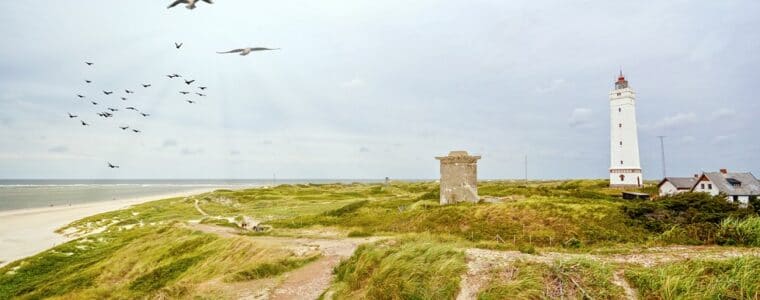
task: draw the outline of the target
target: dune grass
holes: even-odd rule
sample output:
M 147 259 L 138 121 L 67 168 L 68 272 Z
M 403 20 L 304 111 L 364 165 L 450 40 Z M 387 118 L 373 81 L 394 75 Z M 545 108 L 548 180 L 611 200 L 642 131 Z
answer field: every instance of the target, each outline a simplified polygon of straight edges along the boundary
M 301 258 L 288 257 L 271 262 L 263 262 L 249 269 L 240 271 L 227 278 L 228 281 L 246 281 L 276 276 L 301 267 L 320 258 L 320 255 L 313 255 Z
M 624 290 L 611 282 L 613 268 L 609 265 L 585 259 L 575 259 L 566 261 L 556 261 L 551 264 L 520 262 L 504 267 L 493 269 L 489 282 L 478 295 L 479 300 L 513 299 L 618 299 Z
M 760 257 L 742 257 L 723 261 L 692 260 L 683 262 L 668 264 L 650 268 L 635 267 L 628 270 L 624 273 L 631 283 L 638 289 L 641 296 L 647 299 L 760 299 Z
M 458 294 L 460 276 L 466 269 L 463 252 L 445 241 L 429 235 L 411 235 L 397 239 L 378 242 L 374 244 L 361 245 L 351 258 L 342 262 L 335 270 L 336 278 L 332 288 L 337 299 L 349 298 L 354 299 L 452 299 Z

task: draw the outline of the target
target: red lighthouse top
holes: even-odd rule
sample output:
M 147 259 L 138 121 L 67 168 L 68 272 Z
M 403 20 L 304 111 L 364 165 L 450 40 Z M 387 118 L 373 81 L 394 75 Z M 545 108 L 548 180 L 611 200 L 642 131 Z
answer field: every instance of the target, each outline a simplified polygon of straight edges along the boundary
M 621 70 L 619 74 L 619 76 L 616 83 L 615 82 L 615 87 L 616 89 L 620 89 L 627 88 L 628 86 L 628 82 L 625 78 Z

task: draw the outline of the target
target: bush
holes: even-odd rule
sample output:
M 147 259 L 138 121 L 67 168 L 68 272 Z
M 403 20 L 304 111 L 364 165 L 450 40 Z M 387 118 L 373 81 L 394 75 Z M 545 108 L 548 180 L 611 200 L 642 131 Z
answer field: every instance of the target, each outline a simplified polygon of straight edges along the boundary
M 630 202 L 622 207 L 623 212 L 630 218 L 633 224 L 642 226 L 651 232 L 662 233 L 672 228 L 676 225 L 684 225 L 703 223 L 719 224 L 724 219 L 730 217 L 742 218 L 754 214 L 751 210 L 741 207 L 737 204 L 728 202 L 723 195 L 711 196 L 705 193 L 684 193 L 665 197 L 656 201 L 638 202 Z M 708 236 L 711 232 L 701 232 L 694 234 L 699 237 Z
M 721 222 L 717 237 L 717 242 L 721 244 L 731 245 L 760 246 L 760 217 L 752 217 L 741 220 L 734 218 L 728 218 Z
M 582 242 L 574 237 L 571 237 L 562 244 L 564 247 L 569 248 L 579 248 L 582 246 Z

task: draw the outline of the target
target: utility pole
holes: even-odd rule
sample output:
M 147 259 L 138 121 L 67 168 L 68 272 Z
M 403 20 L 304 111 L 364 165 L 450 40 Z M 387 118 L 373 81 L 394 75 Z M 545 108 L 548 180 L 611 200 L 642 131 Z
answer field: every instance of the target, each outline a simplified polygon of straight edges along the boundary
M 660 140 L 661 147 L 662 167 L 663 178 L 667 177 L 666 176 L 666 159 L 665 155 L 664 138 L 667 136 L 658 136 L 658 137 Z

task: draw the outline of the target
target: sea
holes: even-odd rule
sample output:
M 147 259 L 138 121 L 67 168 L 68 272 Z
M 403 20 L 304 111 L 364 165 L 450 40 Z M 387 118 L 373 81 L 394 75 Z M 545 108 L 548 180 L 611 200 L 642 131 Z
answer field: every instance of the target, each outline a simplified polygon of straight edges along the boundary
M 354 182 L 371 183 L 381 182 L 384 180 L 360 179 L 270 179 L 266 180 L 254 179 L 210 179 L 206 180 L 198 179 L 174 180 L 30 180 L 18 180 L 0 179 L 0 211 L 45 207 L 65 206 L 103 201 L 131 199 L 156 196 L 193 191 L 203 189 L 242 189 L 283 184 L 332 183 L 350 183 Z

